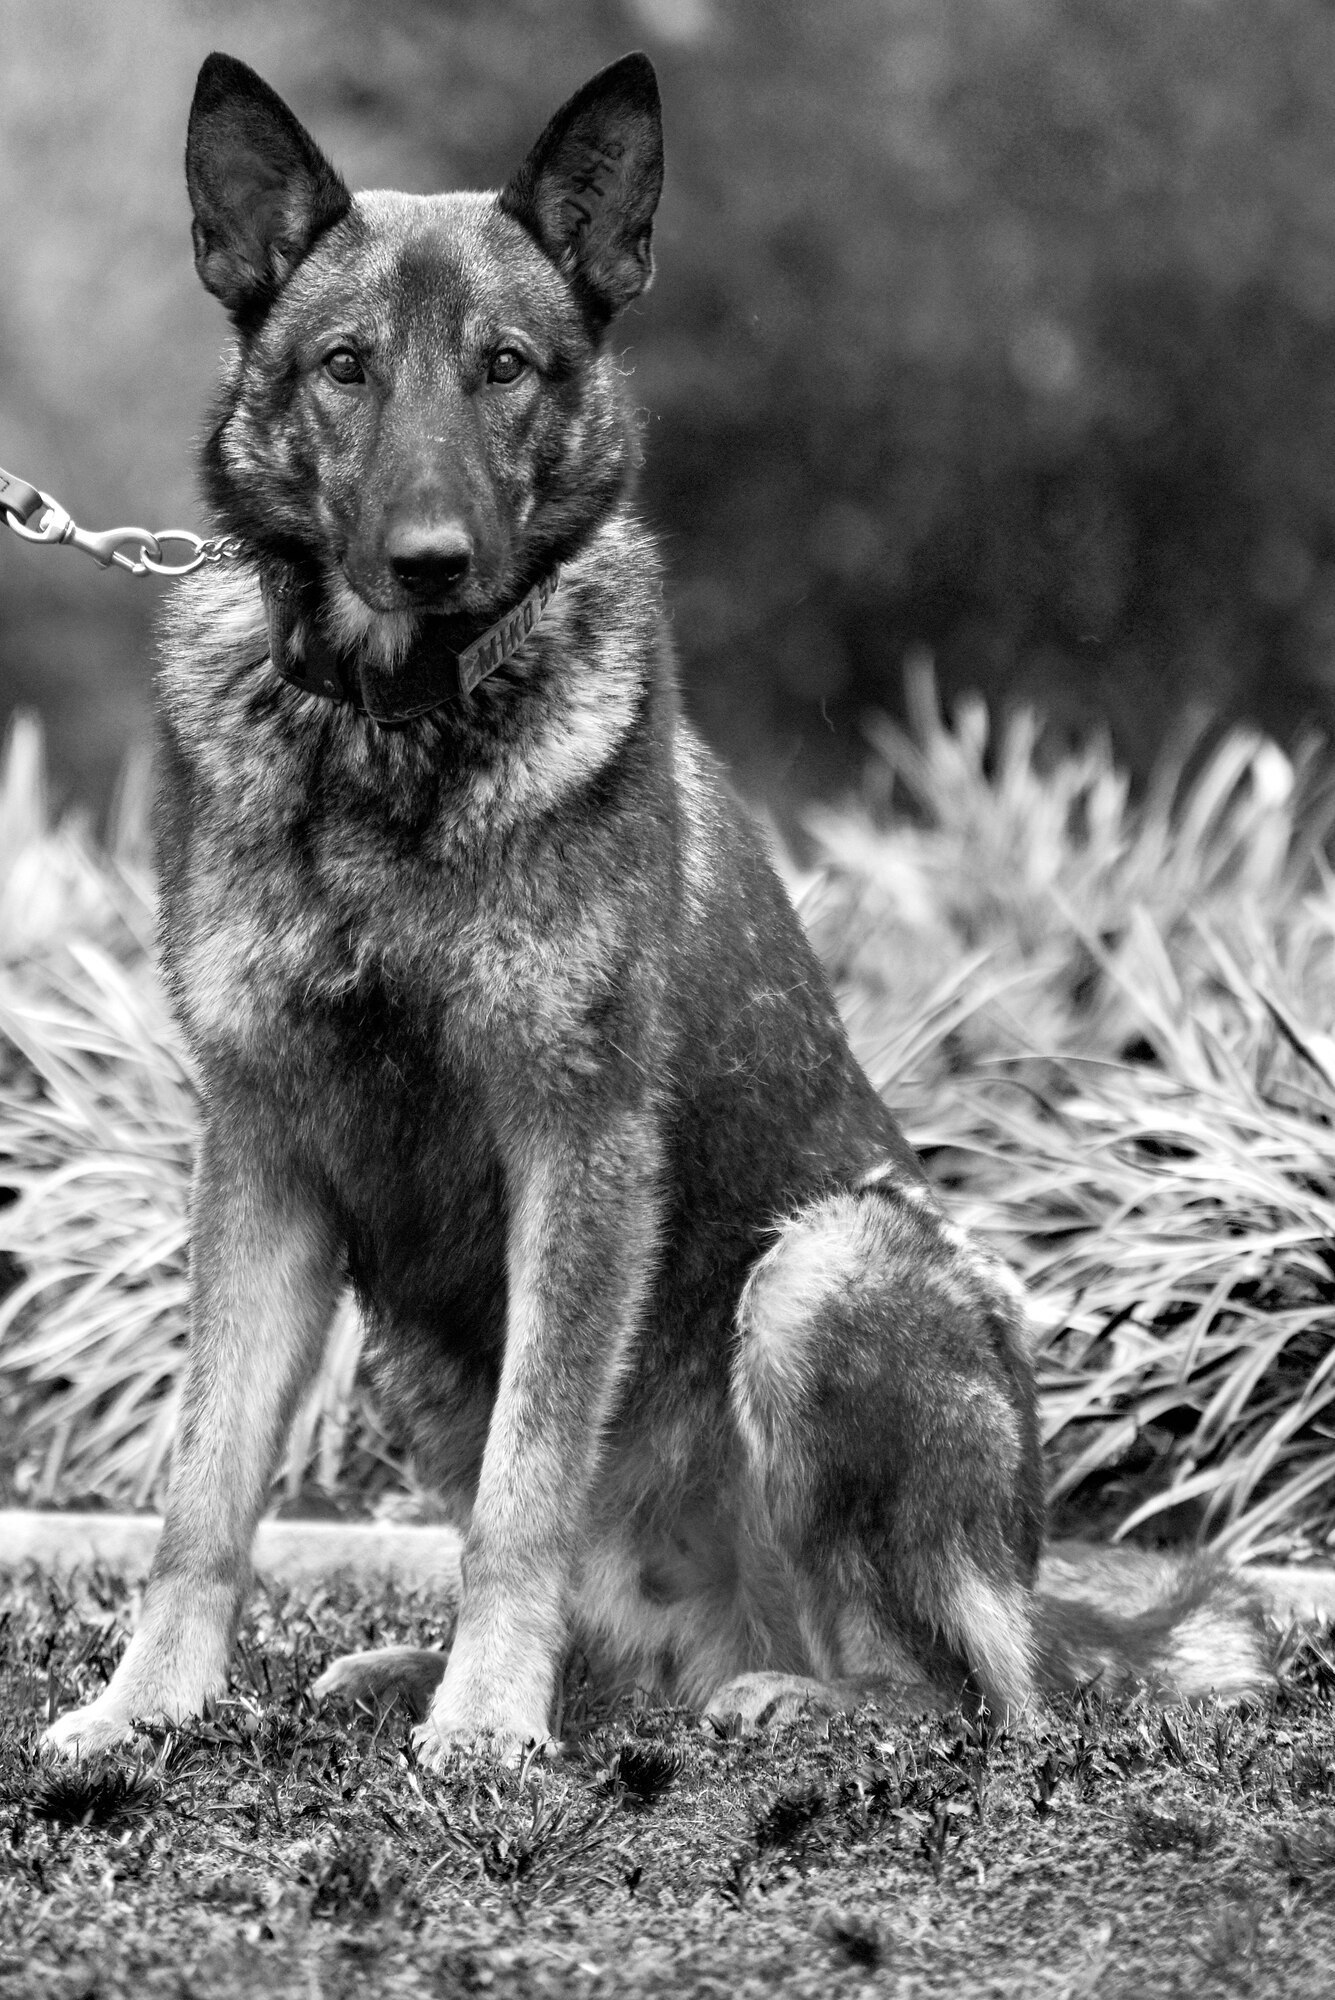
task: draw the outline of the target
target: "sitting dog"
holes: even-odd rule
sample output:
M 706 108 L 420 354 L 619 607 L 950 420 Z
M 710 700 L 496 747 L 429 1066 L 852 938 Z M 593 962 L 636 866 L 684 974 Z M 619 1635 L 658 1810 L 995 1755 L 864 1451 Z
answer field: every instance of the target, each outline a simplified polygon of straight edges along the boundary
M 577 1643 L 601 1673 L 750 1721 L 866 1695 L 1008 1706 L 1088 1672 L 1128 1670 L 1183 1690 L 1265 1677 L 1252 1601 L 1210 1566 L 1168 1570 L 1114 1618 L 1106 1562 L 1058 1558 L 1052 1591 L 1035 1594 L 1044 1530 L 1043 1479 L 1022 1299 L 1008 1271 L 945 1218 L 886 1107 L 854 1061 L 827 984 L 749 820 L 681 710 L 654 547 L 629 503 L 634 453 L 611 328 L 648 283 L 662 164 L 659 93 L 644 55 L 616 61 L 562 106 L 500 194 L 351 194 L 299 121 L 250 68 L 216 54 L 201 69 L 186 152 L 197 270 L 237 335 L 203 455 L 207 499 L 242 555 L 178 590 L 164 641 L 159 817 L 164 971 L 202 1083 L 203 1125 L 193 1196 L 192 1340 L 165 1521 L 138 1627 L 106 1691 L 53 1724 L 51 1742 L 87 1753 L 119 1740 L 139 1718 L 187 1718 L 224 1688 L 257 1519 L 344 1282 L 356 1288 L 383 1390 L 411 1420 L 419 1464 L 466 1530 L 451 1651 L 354 1659 L 326 1681 L 354 1691 L 405 1679 L 419 1690 L 427 1759 L 546 1740 L 562 1655 Z

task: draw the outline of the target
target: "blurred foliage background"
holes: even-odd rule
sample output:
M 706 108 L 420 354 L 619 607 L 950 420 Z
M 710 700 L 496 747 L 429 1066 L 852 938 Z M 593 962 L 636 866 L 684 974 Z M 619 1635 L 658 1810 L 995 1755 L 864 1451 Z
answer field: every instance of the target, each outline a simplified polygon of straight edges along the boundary
M 670 156 L 655 289 L 623 326 L 646 437 L 643 506 L 663 534 L 691 706 L 751 791 L 779 802 L 841 785 L 860 762 L 868 712 L 898 706 L 905 656 L 929 649 L 945 694 L 976 686 L 995 704 L 1035 698 L 1060 736 L 1107 717 L 1121 758 L 1142 775 L 1177 712 L 1192 705 L 1258 721 L 1282 738 L 1335 712 L 1335 369 L 1335 9 L 1319 0 L 563 0 L 283 0 L 116 0 L 1 0 L 0 463 L 58 495 L 82 523 L 199 524 L 190 457 L 226 324 L 192 274 L 180 150 L 196 65 L 216 45 L 254 62 L 310 124 L 354 183 L 429 189 L 500 181 L 561 97 L 628 45 L 648 48 L 663 76 Z M 154 585 L 0 539 L 0 706 L 40 709 L 65 795 L 103 800 L 128 746 L 147 730 Z

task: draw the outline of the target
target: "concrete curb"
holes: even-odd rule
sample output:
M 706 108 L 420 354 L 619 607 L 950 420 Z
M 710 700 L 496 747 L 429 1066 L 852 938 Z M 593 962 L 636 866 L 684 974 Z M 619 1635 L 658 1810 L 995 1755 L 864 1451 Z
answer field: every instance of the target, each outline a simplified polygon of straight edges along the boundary
M 291 1585 L 313 1586 L 340 1577 L 372 1585 L 392 1578 L 404 1587 L 431 1590 L 456 1599 L 459 1592 L 461 1537 L 454 1527 L 361 1522 L 265 1520 L 258 1530 L 253 1560 L 256 1574 Z M 58 1576 L 98 1564 L 132 1580 L 145 1578 L 162 1524 L 158 1516 L 11 1510 L 0 1510 L 0 1577 L 33 1569 Z M 1274 1617 L 1306 1623 L 1335 1619 L 1335 1567 L 1255 1565 L 1238 1573 L 1259 1592 Z
M 253 1560 L 256 1574 L 287 1584 L 316 1585 L 340 1576 L 371 1585 L 392 1578 L 402 1585 L 458 1595 L 461 1537 L 454 1527 L 355 1522 L 265 1520 L 258 1530 Z M 29 1569 L 60 1575 L 97 1564 L 136 1581 L 146 1576 L 162 1524 L 158 1516 L 47 1512 L 0 1509 L 0 1575 L 21 1573 Z
M 1258 1565 L 1242 1569 L 1240 1573 L 1243 1580 L 1257 1588 L 1271 1613 L 1282 1622 L 1291 1620 L 1300 1624 L 1335 1621 L 1335 1570 L 1322 1565 L 1285 1567 Z

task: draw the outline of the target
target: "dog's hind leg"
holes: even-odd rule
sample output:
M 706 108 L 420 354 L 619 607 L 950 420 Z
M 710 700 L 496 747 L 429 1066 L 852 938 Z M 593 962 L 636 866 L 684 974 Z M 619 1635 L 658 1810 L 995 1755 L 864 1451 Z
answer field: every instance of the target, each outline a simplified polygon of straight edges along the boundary
M 191 1344 L 163 1532 L 153 1561 L 139 1625 L 107 1688 L 92 1703 L 56 1718 L 45 1743 L 68 1754 L 89 1755 L 121 1740 L 138 1720 L 184 1720 L 225 1689 L 234 1631 L 249 1575 L 250 1545 L 297 1399 L 318 1363 L 340 1282 L 339 1248 L 324 1217 L 265 1141 L 267 1134 L 232 1106 L 228 1118 L 214 1121 L 203 1137 L 193 1199 Z
M 808 1700 L 829 1708 L 879 1688 L 905 1699 L 925 1682 L 948 1699 L 981 1697 L 999 1711 L 1024 1701 L 1035 1683 L 1029 1599 L 1042 1531 L 1041 1481 L 1032 1384 L 1017 1289 L 1007 1276 L 944 1219 L 924 1189 L 888 1176 L 814 1204 L 782 1224 L 777 1241 L 753 1268 L 740 1303 L 731 1397 L 749 1468 L 758 1529 L 772 1540 L 790 1570 L 812 1678 L 745 1675 L 714 1692 L 707 1713 L 773 1719 Z

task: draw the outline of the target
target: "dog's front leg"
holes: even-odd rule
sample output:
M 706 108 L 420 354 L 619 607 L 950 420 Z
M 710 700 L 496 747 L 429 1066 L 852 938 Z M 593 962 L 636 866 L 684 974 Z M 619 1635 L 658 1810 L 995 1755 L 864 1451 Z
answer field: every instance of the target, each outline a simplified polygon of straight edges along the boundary
M 47 1732 L 46 1743 L 71 1754 L 89 1755 L 124 1738 L 138 1719 L 185 1719 L 225 1689 L 234 1631 L 249 1576 L 250 1546 L 298 1397 L 318 1362 L 337 1294 L 341 1263 L 332 1230 L 256 1124 L 236 1117 L 205 1132 L 196 1174 L 192 1214 L 192 1334 L 163 1532 L 152 1564 L 140 1622 L 106 1690 L 88 1706 L 62 1714 Z
M 456 1749 L 480 1749 L 505 1757 L 530 1740 L 545 1741 L 565 1635 L 569 1589 L 604 1426 L 629 1361 L 656 1251 L 658 1213 L 656 1136 L 650 1116 L 625 1112 L 591 1135 L 547 1129 L 526 1139 L 508 1164 L 509 1205 L 507 1345 L 463 1558 L 461 1607 L 449 1663 L 418 1743 L 429 1761 L 440 1764 Z

